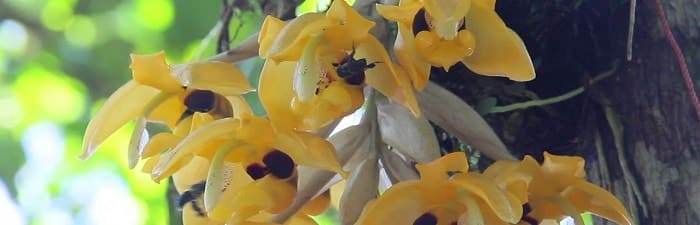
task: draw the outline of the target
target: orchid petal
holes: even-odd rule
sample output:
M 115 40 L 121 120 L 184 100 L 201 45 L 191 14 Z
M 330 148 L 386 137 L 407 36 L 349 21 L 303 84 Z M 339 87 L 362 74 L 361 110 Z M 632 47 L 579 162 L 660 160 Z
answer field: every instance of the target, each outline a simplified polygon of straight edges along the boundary
M 259 85 L 258 89 L 261 103 L 266 110 L 268 116 L 273 126 L 277 130 L 292 130 L 296 125 L 300 123 L 300 119 L 291 109 L 292 100 L 295 95 L 292 86 L 293 78 L 293 74 L 296 64 L 295 62 L 283 62 L 277 63 L 267 60 L 265 63 L 261 72 Z
M 165 132 L 157 134 L 150 138 L 149 142 L 145 146 L 141 156 L 142 160 L 143 159 L 158 155 L 160 153 L 177 145 L 182 138 L 182 137 Z
M 182 85 L 190 89 L 210 90 L 219 94 L 226 96 L 240 95 L 250 92 L 254 90 L 249 83 L 247 78 L 238 67 L 232 64 L 220 62 L 200 62 L 186 65 L 175 70 L 178 77 L 182 82 Z
M 249 143 L 258 146 L 268 146 L 275 141 L 275 133 L 270 123 L 270 121 L 264 118 L 248 114 L 241 116 L 240 120 L 240 124 L 237 128 L 236 138 L 240 140 L 244 140 Z
M 465 57 L 474 53 L 475 43 L 474 36 L 467 30 L 463 30 L 458 33 L 457 38 L 452 40 L 443 40 L 433 32 L 421 31 L 415 38 L 416 47 L 421 56 L 428 62 L 434 65 L 440 66 L 447 70 L 453 65 L 459 62 Z
M 467 172 L 469 168 L 464 152 L 454 152 L 446 155 L 431 162 L 416 165 L 421 177 L 421 180 L 425 180 L 423 179 L 438 181 L 447 179 L 447 172 Z
M 276 38 L 267 52 L 268 54 L 268 58 L 273 60 L 278 63 L 286 61 L 296 61 L 301 57 L 302 51 L 309 37 L 318 33 L 331 26 L 330 21 L 327 20 L 323 14 L 317 13 L 307 13 L 292 20 L 280 30 Z
M 580 179 L 571 186 L 571 187 L 564 191 L 564 194 L 577 209 L 590 212 L 594 214 L 613 221 L 617 224 L 621 224 L 630 225 L 635 224 L 629 213 L 624 206 L 613 194 L 598 186 Z
M 470 0 L 441 0 L 439 1 L 423 1 L 424 7 L 426 11 L 426 17 L 428 17 L 428 22 L 432 29 L 431 29 L 436 35 L 445 40 L 453 40 L 457 35 L 458 30 L 464 21 L 464 18 L 470 8 L 471 2 Z
M 225 167 L 224 159 L 226 158 L 227 154 L 233 150 L 236 145 L 240 145 L 240 143 L 234 140 L 228 142 L 217 149 L 216 153 L 211 160 L 204 192 L 204 203 L 206 211 L 212 211 L 218 203 L 224 193 L 231 182 L 234 176 L 232 168 Z M 243 174 L 238 174 L 236 175 L 240 176 Z
M 140 117 L 137 121 L 132 133 L 128 147 L 128 167 L 131 169 L 135 168 L 136 165 L 141 157 L 141 153 L 145 144 L 143 140 L 144 136 L 148 139 L 148 134 L 146 131 L 146 125 L 147 123 L 146 118 Z
M 151 99 L 158 95 L 159 91 L 148 86 L 142 85 L 134 81 L 129 81 L 114 92 L 92 118 L 87 127 L 84 135 L 82 148 L 83 152 L 80 158 L 85 159 L 91 156 L 100 144 L 119 128 L 129 121 L 134 119 L 141 114 L 149 101 L 138 101 L 145 99 Z
M 535 73 L 533 65 L 527 50 L 519 36 L 507 27 L 495 11 L 476 4 L 474 4 L 467 15 L 466 20 L 466 27 L 474 34 L 476 42 L 476 46 L 472 55 L 464 58 L 462 62 L 471 70 L 478 74 L 490 76 L 504 76 L 515 81 L 528 81 L 534 79 Z
M 333 1 L 326 14 L 326 17 L 332 26 L 324 32 L 328 44 L 334 48 L 332 49 L 338 49 L 347 50 L 352 49 L 355 41 L 362 40 L 370 35 L 369 34 L 370 29 L 375 26 L 374 22 L 366 19 L 344 1 Z
M 584 167 L 585 161 L 583 158 L 575 156 L 563 156 L 553 155 L 545 151 L 544 156 L 545 159 L 541 166 L 542 171 L 546 174 L 550 175 L 562 175 L 569 176 L 577 178 L 585 178 L 585 171 Z
M 193 132 L 179 143 L 179 144 L 170 151 L 171 156 L 164 160 L 160 160 L 154 169 L 153 173 L 155 177 L 162 178 L 165 171 L 169 171 L 176 167 L 177 163 L 178 162 L 185 157 L 190 156 L 200 151 L 209 151 L 216 150 L 218 146 L 231 137 L 234 133 L 239 121 L 234 119 L 222 119 L 213 122 Z
M 220 201 L 213 209 L 209 210 L 208 215 L 211 219 L 219 221 L 224 221 L 228 220 L 235 211 L 234 207 L 235 203 L 231 201 L 228 201 L 228 199 L 233 199 L 238 193 L 242 188 L 252 183 L 253 181 L 249 176 L 245 175 L 245 170 L 240 163 L 232 163 L 224 162 L 222 169 L 222 174 L 230 174 L 230 180 L 227 181 L 225 189 L 218 199 L 225 199 L 225 201 Z
M 182 85 L 173 75 L 170 66 L 166 63 L 165 52 L 163 51 L 158 53 L 149 55 L 141 55 L 131 54 L 131 63 L 130 67 L 132 71 L 132 75 L 134 80 L 141 84 L 150 86 L 157 89 L 167 92 L 178 92 L 182 90 Z
M 395 185 L 382 194 L 382 196 L 372 203 L 368 203 L 360 217 L 355 224 L 370 225 L 401 224 L 414 224 L 415 220 L 429 209 L 430 205 L 427 201 L 429 193 L 424 192 L 418 186 L 423 185 L 417 181 L 405 181 Z
M 209 169 L 209 161 L 202 157 L 195 157 L 185 166 L 172 175 L 173 183 L 178 193 L 182 193 L 185 191 L 190 189 L 193 185 L 205 180 Z
M 463 189 L 468 191 L 483 200 L 496 215 L 502 220 L 511 223 L 516 223 L 520 220 L 523 210 L 520 204 L 514 196 L 510 197 L 504 192 L 498 188 L 496 183 L 490 179 L 480 174 L 466 173 L 453 175 L 451 182 Z
M 394 66 L 388 54 L 384 49 L 382 44 L 373 36 L 370 36 L 357 46 L 356 54 L 366 59 L 369 63 L 376 62 L 375 67 L 365 71 L 366 83 L 373 87 L 393 101 L 403 106 L 411 111 L 414 116 L 420 116 L 420 111 L 414 93 L 414 91 L 409 82 L 404 71 Z
M 233 117 L 236 118 L 240 118 L 244 115 L 252 115 L 253 111 L 248 103 L 243 96 L 226 96 L 225 98 L 229 101 L 232 106 L 233 110 Z
M 398 6 L 379 4 L 376 5 L 376 9 L 379 14 L 386 19 L 397 22 L 403 25 L 407 26 L 411 26 L 414 20 L 416 14 L 422 7 L 419 1 L 414 1 L 410 3 L 404 3 L 407 1 L 401 1 L 401 5 Z
M 254 211 L 264 210 L 273 213 L 277 213 L 287 207 L 292 203 L 295 192 L 294 187 L 286 181 L 277 179 L 271 176 L 267 176 L 241 188 L 233 199 L 235 212 L 240 209 Z
M 428 82 L 430 74 L 430 64 L 421 57 L 420 56 L 417 49 L 413 32 L 409 25 L 398 24 L 399 28 L 396 40 L 394 44 L 394 52 L 401 65 L 409 76 L 415 88 L 420 91 L 424 89 Z
M 259 55 L 263 58 L 267 58 L 269 54 L 268 53 L 271 46 L 285 25 L 285 22 L 273 16 L 267 15 L 264 20 L 258 37 L 259 49 Z
M 528 198 L 528 186 L 533 178 L 539 171 L 539 164 L 530 156 L 526 156 L 521 162 L 517 162 L 508 160 L 499 160 L 488 167 L 483 173 L 484 176 L 494 179 L 499 185 L 503 189 L 514 195 L 523 203 L 527 202 Z
M 317 83 L 322 74 L 321 67 L 318 62 L 318 56 L 316 53 L 322 38 L 320 36 L 312 36 L 303 49 L 301 57 L 297 63 L 294 73 L 293 87 L 298 99 L 303 102 L 307 101 L 315 95 L 314 92 L 317 92 Z
M 187 154 L 176 154 L 179 152 L 172 150 L 163 152 L 160 155 L 149 158 L 152 160 L 157 159 L 157 161 L 155 161 L 155 165 L 149 165 L 152 180 L 158 183 L 163 179 L 168 177 L 178 171 L 182 168 L 189 164 L 189 162 L 193 159 L 195 155 L 191 153 Z M 169 166 L 166 168 L 162 167 L 165 163 Z M 177 156 L 177 158 L 174 157 Z
M 326 126 L 339 119 L 350 114 L 360 108 L 364 102 L 364 95 L 362 89 L 358 87 L 349 85 L 342 82 L 333 82 L 310 102 L 304 105 L 294 105 L 292 106 L 301 109 L 298 113 L 304 117 L 302 129 L 314 132 L 323 127 Z
M 182 115 L 185 111 L 186 107 L 183 103 L 182 96 L 178 95 L 169 98 L 164 101 L 157 106 L 148 116 L 149 122 L 158 122 L 162 123 L 166 125 L 170 128 L 174 128 L 179 121 Z
M 315 135 L 304 132 L 297 132 L 293 133 L 278 133 L 276 142 L 271 146 L 274 148 L 279 149 L 288 154 L 297 164 L 307 166 L 314 167 L 336 172 L 346 176 L 346 173 L 342 168 L 335 153 L 335 149 L 331 143 L 322 138 Z

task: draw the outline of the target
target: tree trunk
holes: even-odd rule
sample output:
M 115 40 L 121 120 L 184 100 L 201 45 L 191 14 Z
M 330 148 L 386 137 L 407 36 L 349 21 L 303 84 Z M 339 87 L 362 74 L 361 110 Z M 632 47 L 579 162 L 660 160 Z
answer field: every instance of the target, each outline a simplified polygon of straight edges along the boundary
M 638 12 L 637 34 L 634 40 L 634 57 L 616 74 L 617 78 L 601 84 L 599 94 L 610 100 L 608 108 L 607 117 L 604 109 L 597 115 L 583 116 L 591 122 L 597 122 L 597 128 L 587 129 L 583 146 L 595 148 L 597 137 L 602 152 L 597 161 L 590 163 L 589 175 L 622 198 L 640 224 L 670 224 L 687 225 L 700 223 L 700 158 L 700 126 L 679 69 L 678 62 L 662 31 L 653 1 L 644 1 L 639 3 Z M 699 2 L 677 0 L 664 3 L 665 12 L 675 35 L 686 55 L 691 73 L 696 75 L 694 80 L 698 80 L 697 69 L 700 64 L 698 48 L 698 36 L 700 17 L 694 13 L 700 10 Z M 622 131 L 617 140 L 620 146 L 615 146 L 615 136 L 608 120 L 615 113 L 620 119 L 618 128 Z M 615 46 L 625 46 L 618 41 Z
M 526 89 L 500 78 L 492 78 L 472 75 L 461 66 L 456 66 L 447 74 L 435 74 L 432 79 L 451 90 L 473 105 L 477 105 L 490 97 L 497 98 L 500 106 L 531 99 L 557 96 L 581 86 L 587 88 L 584 93 L 566 101 L 550 105 L 484 116 L 516 155 L 531 154 L 541 159 L 544 150 L 559 154 L 579 155 L 586 158 L 589 178 L 618 196 L 640 225 L 694 225 L 700 223 L 700 126 L 681 75 L 677 61 L 660 25 L 654 1 L 638 1 L 637 9 L 632 61 L 626 61 L 627 32 L 629 23 L 629 2 L 601 0 L 555 0 L 551 1 L 497 1 L 497 10 L 508 25 L 521 35 L 534 61 L 538 76 L 535 81 L 526 83 Z M 696 82 L 700 68 L 700 2 L 692 0 L 666 0 L 663 5 L 672 30 L 685 54 L 691 75 Z M 616 67 L 612 76 L 594 84 L 587 84 L 591 77 Z

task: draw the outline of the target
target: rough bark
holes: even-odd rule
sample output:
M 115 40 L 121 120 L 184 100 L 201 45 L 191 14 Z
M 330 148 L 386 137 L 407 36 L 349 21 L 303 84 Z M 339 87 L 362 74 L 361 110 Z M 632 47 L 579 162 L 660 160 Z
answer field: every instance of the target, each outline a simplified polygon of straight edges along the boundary
M 455 66 L 448 74 L 435 69 L 433 79 L 475 105 L 489 97 L 495 97 L 501 105 L 537 98 L 545 98 L 560 95 L 579 86 L 586 86 L 586 91 L 577 97 L 552 105 L 485 116 L 516 155 L 532 154 L 539 158 L 544 150 L 560 154 L 580 155 L 586 158 L 589 178 L 612 192 L 622 200 L 640 224 L 659 225 L 672 224 L 685 225 L 698 224 L 700 217 L 700 121 L 696 118 L 675 58 L 660 28 L 653 1 L 638 1 L 633 57 L 629 62 L 625 60 L 629 9 L 629 2 L 600 0 L 582 1 L 497 1 L 497 10 L 507 24 L 520 34 L 528 48 L 535 63 L 538 77 L 535 81 L 526 83 L 525 88 L 504 79 L 475 76 L 461 66 Z M 700 2 L 689 0 L 666 0 L 663 5 L 674 33 L 686 55 L 691 74 L 698 85 L 700 66 L 700 14 Z M 590 78 L 613 67 L 615 61 L 619 63 L 613 76 L 593 85 L 585 85 Z M 604 224 L 599 219 L 595 224 Z
M 661 31 L 652 0 L 639 3 L 638 13 L 637 36 L 634 41 L 634 58 L 619 71 L 618 78 L 602 84 L 599 93 L 609 99 L 611 111 L 619 116 L 623 135 L 617 139 L 622 142 L 622 146 L 616 146 L 604 112 L 583 117 L 597 122 L 598 127 L 586 130 L 583 146 L 594 146 L 596 139 L 595 133 L 600 130 L 603 156 L 591 163 L 590 169 L 591 177 L 605 185 L 617 195 L 623 198 L 641 224 L 697 224 L 700 220 L 700 143 L 699 123 L 692 106 L 679 71 L 678 63 Z M 692 74 L 696 74 L 693 80 L 698 80 L 697 67 L 700 63 L 698 59 L 698 34 L 700 17 L 689 12 L 697 12 L 700 6 L 697 2 L 679 0 L 667 1 L 663 5 L 672 28 L 687 56 L 688 64 L 697 66 L 690 69 Z M 619 165 L 624 165 L 618 155 L 622 155 L 628 165 L 629 174 Z M 617 40 L 614 46 L 623 46 Z M 636 192 L 634 185 L 638 187 Z

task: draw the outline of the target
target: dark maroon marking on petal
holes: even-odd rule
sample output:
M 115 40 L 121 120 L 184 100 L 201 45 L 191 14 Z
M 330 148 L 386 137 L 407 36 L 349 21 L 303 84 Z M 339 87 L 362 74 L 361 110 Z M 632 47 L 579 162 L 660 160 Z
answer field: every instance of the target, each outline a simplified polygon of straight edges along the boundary
M 253 163 L 255 164 L 251 164 L 246 167 L 246 171 L 247 173 L 252 179 L 257 180 L 263 177 L 269 173 L 269 170 L 262 165 L 257 163 Z
M 419 32 L 424 31 L 428 31 L 430 28 L 426 20 L 425 9 L 421 8 L 416 14 L 414 17 L 414 20 L 412 25 L 413 31 L 414 36 L 418 34 Z
M 458 222 L 456 221 L 452 221 L 454 222 L 450 223 L 450 225 L 458 225 Z
M 192 208 L 196 212 L 199 217 L 205 217 L 207 212 L 199 206 L 198 200 L 204 192 L 206 184 L 206 181 L 202 181 L 191 186 L 189 190 L 185 191 L 176 199 L 177 205 L 179 210 L 182 210 L 184 206 L 188 203 L 190 203 Z
M 263 162 L 266 166 L 272 175 L 281 179 L 285 179 L 291 177 L 294 171 L 296 165 L 292 158 L 286 154 L 278 150 L 274 150 L 267 154 L 263 158 Z
M 520 220 L 526 222 L 531 225 L 538 225 L 539 223 L 537 219 L 527 216 L 525 216 Z
M 528 203 L 526 203 L 522 205 L 523 209 L 521 220 L 522 221 L 526 222 L 532 225 L 536 225 L 540 223 L 534 218 L 527 215 L 532 212 L 532 208 L 530 204 Z
M 532 213 L 532 207 L 528 204 L 530 203 L 526 203 L 522 205 L 523 209 L 523 214 L 524 216 L 530 213 L 531 211 Z
M 438 221 L 436 216 L 430 213 L 424 213 L 424 214 L 417 218 L 413 223 L 413 225 L 436 225 Z
M 195 112 L 200 112 L 205 113 L 211 111 L 214 107 L 216 103 L 216 94 L 209 90 L 194 90 L 188 95 L 184 98 L 184 103 L 188 110 Z

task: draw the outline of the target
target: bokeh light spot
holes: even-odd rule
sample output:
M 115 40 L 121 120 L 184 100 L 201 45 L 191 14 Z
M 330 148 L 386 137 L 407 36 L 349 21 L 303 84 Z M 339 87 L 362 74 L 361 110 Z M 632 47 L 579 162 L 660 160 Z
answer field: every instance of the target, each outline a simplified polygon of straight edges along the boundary
M 15 20 L 8 19 L 0 21 L 0 49 L 8 52 L 15 53 L 19 53 L 23 52 L 26 48 L 28 40 L 28 36 L 26 28 L 22 24 Z
M 65 153 L 65 135 L 63 129 L 58 125 L 51 123 L 36 123 L 24 131 L 22 139 L 22 146 L 26 156 L 28 166 L 35 164 L 37 167 L 42 169 L 41 173 L 46 173 L 48 177 L 59 165 L 63 161 Z
M 70 24 L 74 17 L 73 12 L 73 7 L 74 1 L 55 1 L 48 1 L 42 10 L 41 15 L 41 21 L 44 26 L 49 29 L 55 31 L 62 31 Z
M 321 12 L 327 10 L 330 5 L 332 1 L 330 0 L 306 0 L 299 4 L 295 11 L 296 15 L 300 15 L 313 12 Z M 346 0 L 346 1 L 349 5 L 353 5 L 355 1 L 356 0 Z
M 89 224 L 102 225 L 135 225 L 142 224 L 143 218 L 139 203 L 126 189 L 117 187 L 101 186 L 87 208 L 90 222 Z
M 157 31 L 163 31 L 170 27 L 174 18 L 174 7 L 171 0 L 140 0 L 136 2 L 137 6 L 138 22 L 145 27 L 152 30 Z
M 89 17 L 81 16 L 75 16 L 70 24 L 65 31 L 65 37 L 69 43 L 77 46 L 84 47 L 89 47 L 95 42 L 96 36 L 96 28 L 94 23 Z
M 21 213 L 18 206 L 11 197 L 7 187 L 5 183 L 0 179 L 0 212 L 3 212 L 3 216 L 2 220 L 3 224 L 8 225 L 19 225 L 26 224 L 25 218 Z
M 70 225 L 75 224 L 73 220 L 71 212 L 67 209 L 55 207 L 41 213 L 38 217 L 38 224 L 64 225 Z
M 19 76 L 13 85 L 14 93 L 19 99 L 25 116 L 26 122 L 31 122 L 48 119 L 52 121 L 67 123 L 75 121 L 82 115 L 85 109 L 85 98 L 83 94 L 86 89 L 81 82 L 58 72 L 49 71 L 37 65 L 29 65 Z
M 23 117 L 23 112 L 19 100 L 15 98 L 7 91 L 1 91 L 2 90 L 8 90 L 4 87 L 0 87 L 0 106 L 3 108 L 0 112 L 0 127 L 5 128 L 13 128 L 19 124 Z

